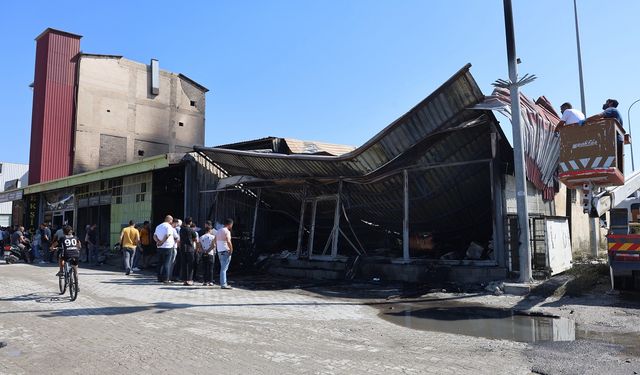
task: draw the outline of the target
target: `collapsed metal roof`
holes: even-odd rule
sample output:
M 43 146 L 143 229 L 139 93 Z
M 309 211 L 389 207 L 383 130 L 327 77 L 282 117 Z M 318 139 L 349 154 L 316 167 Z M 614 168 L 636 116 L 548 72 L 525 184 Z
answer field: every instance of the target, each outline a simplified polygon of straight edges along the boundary
M 219 148 L 195 147 L 196 151 L 205 155 L 230 176 L 250 176 L 243 183 L 242 187 L 278 187 L 278 190 L 263 191 L 262 198 L 295 215 L 299 212 L 304 188 L 307 197 L 335 193 L 339 180 L 345 184 L 345 208 L 354 221 L 380 226 L 391 231 L 400 231 L 402 226 L 403 170 L 409 170 L 411 174 L 409 192 L 412 199 L 410 224 L 413 231 L 434 231 L 464 236 L 462 243 L 473 240 L 486 242 L 491 238 L 492 203 L 491 163 L 498 154 L 501 160 L 512 160 L 512 152 L 491 111 L 473 110 L 473 106 L 485 99 L 469 70 L 471 65 L 467 64 L 430 95 L 363 145 L 352 151 L 339 156 L 307 155 L 288 155 Z M 508 163 L 496 163 L 503 168 Z
M 469 71 L 469 63 L 430 95 L 404 115 L 388 126 L 363 145 L 348 153 L 339 156 L 266 154 L 257 152 L 220 148 L 195 147 L 196 151 L 204 153 L 231 175 L 247 175 L 267 179 L 289 178 L 296 177 L 304 178 L 335 179 L 361 178 L 382 170 L 386 166 L 401 159 L 403 155 L 416 152 L 416 149 L 432 148 L 433 144 L 449 137 L 451 133 L 490 122 L 495 122 L 489 111 L 484 112 L 467 109 L 485 99 L 483 95 Z M 434 155 L 430 158 L 435 162 L 446 157 L 443 153 L 463 152 L 457 159 L 462 160 L 474 160 L 473 155 L 467 154 L 462 150 L 439 148 L 435 153 L 440 153 L 439 157 Z
M 560 154 L 560 139 L 555 132 L 555 127 L 561 119 L 547 98 L 543 96 L 534 101 L 520 92 L 520 98 L 523 128 L 523 149 L 525 154 L 526 170 L 527 179 L 532 182 L 537 189 L 542 191 L 544 200 L 549 201 L 553 200 L 558 187 L 557 174 L 557 167 Z M 477 104 L 474 108 L 479 109 L 486 109 L 498 111 L 511 120 L 511 100 L 509 90 L 504 88 L 496 88 L 492 94 L 481 103 Z
M 356 148 L 352 146 L 324 142 L 300 140 L 289 138 L 282 138 L 270 136 L 262 138 L 218 146 L 216 148 L 250 151 L 266 153 L 295 154 L 321 155 L 330 156 L 339 156 L 352 151 Z

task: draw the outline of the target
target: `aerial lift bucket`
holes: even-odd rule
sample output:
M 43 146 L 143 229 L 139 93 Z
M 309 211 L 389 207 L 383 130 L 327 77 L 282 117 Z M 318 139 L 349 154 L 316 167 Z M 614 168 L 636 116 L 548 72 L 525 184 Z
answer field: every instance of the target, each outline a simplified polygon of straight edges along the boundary
M 561 142 L 558 179 L 570 188 L 584 188 L 585 184 L 595 187 L 620 186 L 624 184 L 623 165 L 623 143 L 625 132 L 615 119 L 608 118 L 586 122 L 583 126 L 571 125 L 564 127 L 559 130 Z

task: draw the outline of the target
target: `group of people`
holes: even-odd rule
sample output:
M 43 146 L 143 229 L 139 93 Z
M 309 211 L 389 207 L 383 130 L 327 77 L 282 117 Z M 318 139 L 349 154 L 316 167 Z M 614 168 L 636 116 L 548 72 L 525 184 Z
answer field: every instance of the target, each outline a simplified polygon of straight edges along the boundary
M 198 228 L 190 216 L 184 220 L 174 219 L 171 215 L 167 215 L 164 222 L 157 226 L 152 234 L 149 228 L 149 222 L 146 221 L 141 229 L 136 228 L 134 221 L 130 221 L 128 226 L 123 229 L 120 235 L 120 244 L 123 254 L 125 272 L 127 276 L 137 269 L 136 264 L 142 255 L 143 267 L 149 267 L 152 258 L 157 254 L 159 263 L 157 267 L 157 278 L 158 282 L 168 283 L 182 281 L 184 285 L 193 285 L 198 278 L 198 271 L 201 265 L 204 272 L 202 286 L 214 286 L 214 270 L 216 255 L 219 260 L 220 266 L 220 276 L 219 281 L 221 289 L 232 289 L 228 284 L 226 275 L 231 259 L 233 248 L 231 239 L 232 219 L 225 220 L 222 227 L 216 231 L 211 221 L 207 221 L 199 233 Z
M 585 122 L 605 118 L 615 118 L 622 127 L 623 123 L 623 120 L 617 108 L 619 103 L 614 99 L 607 99 L 602 107 L 603 111 L 588 118 L 580 111 L 576 109 L 568 102 L 563 103 L 561 106 L 561 112 L 562 116 L 555 129 L 558 130 L 566 126 L 573 125 L 583 125 Z
M 19 248 L 21 254 L 21 258 L 28 262 L 32 262 L 34 260 L 35 256 L 32 251 L 32 235 L 30 232 L 26 232 L 23 226 L 15 225 L 17 226 L 0 228 L 0 246 L 10 245 Z
M 1 228 L 0 233 L 0 243 L 2 246 L 7 245 L 12 245 L 17 247 L 25 254 L 25 258 L 30 261 L 39 260 L 39 263 L 56 263 L 57 259 L 54 257 L 55 251 L 51 251 L 54 242 L 61 239 L 65 236 L 64 231 L 64 226 L 57 226 L 52 228 L 49 223 L 41 223 L 37 229 L 33 227 L 27 230 L 22 226 L 18 225 L 11 227 Z M 87 226 L 84 240 L 87 262 L 91 259 L 95 264 L 97 261 L 97 227 L 95 223 Z
M 120 244 L 126 276 L 145 268 L 150 270 L 157 255 L 157 281 L 165 283 L 181 282 L 185 285 L 193 285 L 199 278 L 203 286 L 213 286 L 216 257 L 220 262 L 219 284 L 222 289 L 232 289 L 227 280 L 227 274 L 233 251 L 231 232 L 233 225 L 233 219 L 226 219 L 220 228 L 216 229 L 211 221 L 206 221 L 203 229 L 198 228 L 190 216 L 183 221 L 167 215 L 164 222 L 159 225 L 152 231 L 149 221 L 145 221 L 141 226 L 137 226 L 133 220 L 129 221 L 129 225 L 122 229 L 120 236 Z M 82 256 L 82 249 L 85 249 L 85 261 L 98 265 L 98 233 L 96 224 L 87 225 L 82 242 L 75 234 L 70 226 L 63 226 L 54 230 L 47 223 L 43 223 L 35 230 L 26 231 L 22 226 L 0 228 L 0 244 L 5 245 L 15 245 L 27 254 L 24 259 L 40 259 L 40 263 L 58 263 L 60 267 L 60 276 L 65 259 L 76 268 Z

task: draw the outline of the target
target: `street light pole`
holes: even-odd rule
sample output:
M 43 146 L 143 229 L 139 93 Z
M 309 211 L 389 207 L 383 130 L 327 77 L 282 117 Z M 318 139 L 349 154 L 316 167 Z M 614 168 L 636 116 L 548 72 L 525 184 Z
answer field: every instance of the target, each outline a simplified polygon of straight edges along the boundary
M 631 136 L 631 127 L 630 112 L 632 108 L 636 103 L 640 102 L 640 99 L 636 99 L 629 107 L 628 110 L 628 122 L 627 120 L 629 136 Z M 631 157 L 632 171 L 635 171 L 634 158 L 633 148 L 633 144 L 632 142 L 630 146 L 631 150 Z
M 577 51 L 579 74 L 579 80 L 581 99 L 581 109 L 582 113 L 586 115 L 586 109 L 584 88 L 583 77 L 582 61 L 581 54 L 581 49 L 579 33 L 579 29 L 577 7 L 577 0 L 573 0 L 574 6 L 575 27 L 576 37 Z
M 586 106 L 584 88 L 583 74 L 579 28 L 577 5 L 577 0 L 573 0 L 576 40 L 578 64 L 579 78 L 581 101 L 581 112 L 586 115 Z M 597 258 L 600 238 L 599 219 L 597 218 L 589 218 L 589 226 L 591 235 L 590 238 L 591 255 Z
M 520 282 L 526 283 L 531 281 L 531 257 L 530 246 L 529 223 L 527 201 L 527 187 L 526 183 L 524 151 L 522 146 L 523 140 L 522 136 L 520 103 L 516 57 L 515 38 L 511 0 L 503 0 L 509 77 L 510 82 L 509 86 L 511 101 L 511 119 L 513 131 L 514 155 L 514 165 L 516 188 L 516 201 L 518 218 L 519 238 L 519 260 Z

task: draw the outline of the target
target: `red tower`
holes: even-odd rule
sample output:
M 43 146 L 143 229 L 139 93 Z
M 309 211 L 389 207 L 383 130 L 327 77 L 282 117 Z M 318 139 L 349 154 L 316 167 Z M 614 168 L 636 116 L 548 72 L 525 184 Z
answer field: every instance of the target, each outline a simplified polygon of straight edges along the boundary
M 35 76 L 34 81 L 29 170 L 29 185 L 37 183 L 69 176 L 72 171 L 73 149 L 73 135 L 75 106 L 74 102 L 75 92 L 77 59 L 80 51 L 80 42 L 81 36 L 58 30 L 48 28 L 36 38 L 36 53 Z

